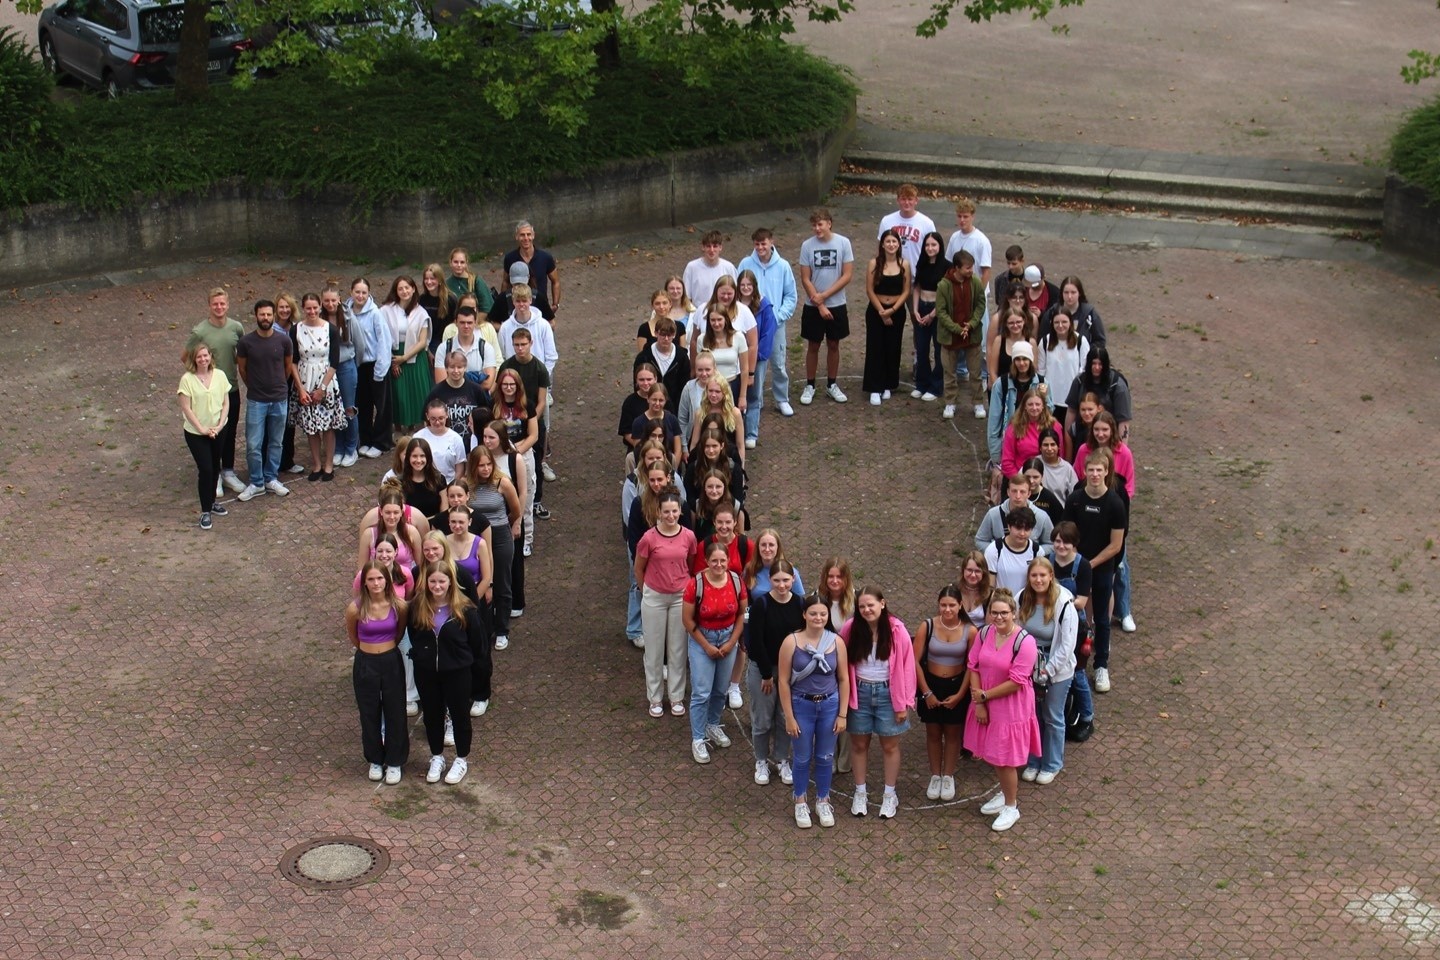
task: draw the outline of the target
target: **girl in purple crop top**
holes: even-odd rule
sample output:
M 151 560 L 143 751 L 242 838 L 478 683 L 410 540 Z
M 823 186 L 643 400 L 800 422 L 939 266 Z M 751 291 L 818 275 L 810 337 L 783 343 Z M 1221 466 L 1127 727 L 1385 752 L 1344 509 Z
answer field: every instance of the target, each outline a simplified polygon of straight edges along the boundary
M 829 601 L 813 593 L 803 599 L 805 628 L 784 639 L 777 659 L 776 676 L 787 732 L 792 738 L 795 823 L 803 829 L 812 826 L 807 798 L 812 762 L 816 789 L 816 813 L 823 828 L 834 826 L 834 813 L 829 796 L 837 736 L 845 730 L 849 696 L 842 696 L 838 678 L 848 677 L 846 648 L 835 633 L 826 628 L 830 615 Z
M 914 649 L 918 683 L 917 710 L 926 730 L 927 750 L 931 775 L 926 795 L 929 800 L 952 800 L 955 795 L 954 776 L 963 737 L 963 726 L 969 703 L 967 658 L 976 630 L 964 612 L 962 588 L 952 583 L 941 590 L 937 602 L 937 616 L 921 623 L 915 632 Z
M 393 785 L 399 782 L 409 747 L 405 692 L 405 673 L 397 642 L 404 629 L 407 606 L 398 596 L 388 567 L 376 561 L 367 561 L 360 570 L 361 593 L 346 609 L 345 620 L 348 636 L 355 650 L 352 679 L 360 721 L 363 753 L 370 766 L 369 779 Z

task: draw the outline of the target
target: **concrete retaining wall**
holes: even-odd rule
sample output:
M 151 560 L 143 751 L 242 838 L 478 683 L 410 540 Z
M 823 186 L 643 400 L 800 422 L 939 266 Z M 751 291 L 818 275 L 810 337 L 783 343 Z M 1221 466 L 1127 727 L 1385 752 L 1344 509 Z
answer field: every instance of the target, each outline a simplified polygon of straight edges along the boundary
M 1430 264 L 1440 265 L 1440 203 L 1433 203 L 1423 190 L 1396 174 L 1392 173 L 1387 176 L 1384 195 L 1382 247 L 1389 251 L 1403 254 Z
M 13 286 L 254 249 L 275 254 L 425 262 L 441 259 L 457 243 L 480 251 L 510 248 L 517 219 L 534 221 L 545 243 L 815 203 L 828 192 L 855 124 L 854 111 L 839 128 L 805 134 L 787 145 L 758 142 L 701 149 L 659 158 L 617 162 L 581 177 L 557 177 L 528 191 L 482 202 L 446 204 L 426 193 L 411 194 L 359 216 L 354 211 L 354 193 L 341 187 L 291 196 L 280 186 L 225 182 L 200 194 L 140 200 L 119 212 L 89 213 L 60 205 L 38 205 L 0 216 L 0 285 Z

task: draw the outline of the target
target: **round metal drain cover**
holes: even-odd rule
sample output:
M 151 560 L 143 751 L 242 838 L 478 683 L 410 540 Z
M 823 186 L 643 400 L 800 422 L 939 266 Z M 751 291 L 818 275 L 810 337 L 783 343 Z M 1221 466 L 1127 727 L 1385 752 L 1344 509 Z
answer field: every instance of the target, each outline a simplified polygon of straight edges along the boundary
M 382 847 L 367 839 L 351 836 L 328 836 L 314 839 L 291 848 L 285 852 L 280 863 L 281 874 L 287 879 L 307 889 L 318 890 L 348 889 L 370 881 L 380 876 L 389 867 L 390 857 Z

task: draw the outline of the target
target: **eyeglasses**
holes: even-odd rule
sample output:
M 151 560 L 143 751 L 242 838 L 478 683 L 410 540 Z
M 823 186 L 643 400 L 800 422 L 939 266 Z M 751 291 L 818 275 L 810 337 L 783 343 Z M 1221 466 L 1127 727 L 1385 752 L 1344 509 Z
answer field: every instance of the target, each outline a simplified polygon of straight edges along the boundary
M 1013 616 L 1012 611 L 992 611 L 991 614 L 992 618 L 998 619 L 1005 618 L 1009 618 Z

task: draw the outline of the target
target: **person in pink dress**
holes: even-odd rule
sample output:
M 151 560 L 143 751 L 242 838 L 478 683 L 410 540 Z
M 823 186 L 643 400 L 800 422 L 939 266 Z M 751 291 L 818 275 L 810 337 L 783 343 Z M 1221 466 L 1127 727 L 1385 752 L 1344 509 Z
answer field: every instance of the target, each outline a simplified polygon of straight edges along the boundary
M 1017 603 L 1011 591 L 997 588 L 989 600 L 990 623 L 981 630 L 968 655 L 972 699 L 965 724 L 964 747 L 995 768 L 1002 791 L 981 807 L 981 814 L 996 816 L 991 828 L 996 831 L 1009 830 L 1019 818 L 1018 801 L 1019 768 L 1026 766 L 1029 757 L 1041 755 L 1041 740 L 1031 676 L 1038 654 L 1035 640 L 1017 623 Z

